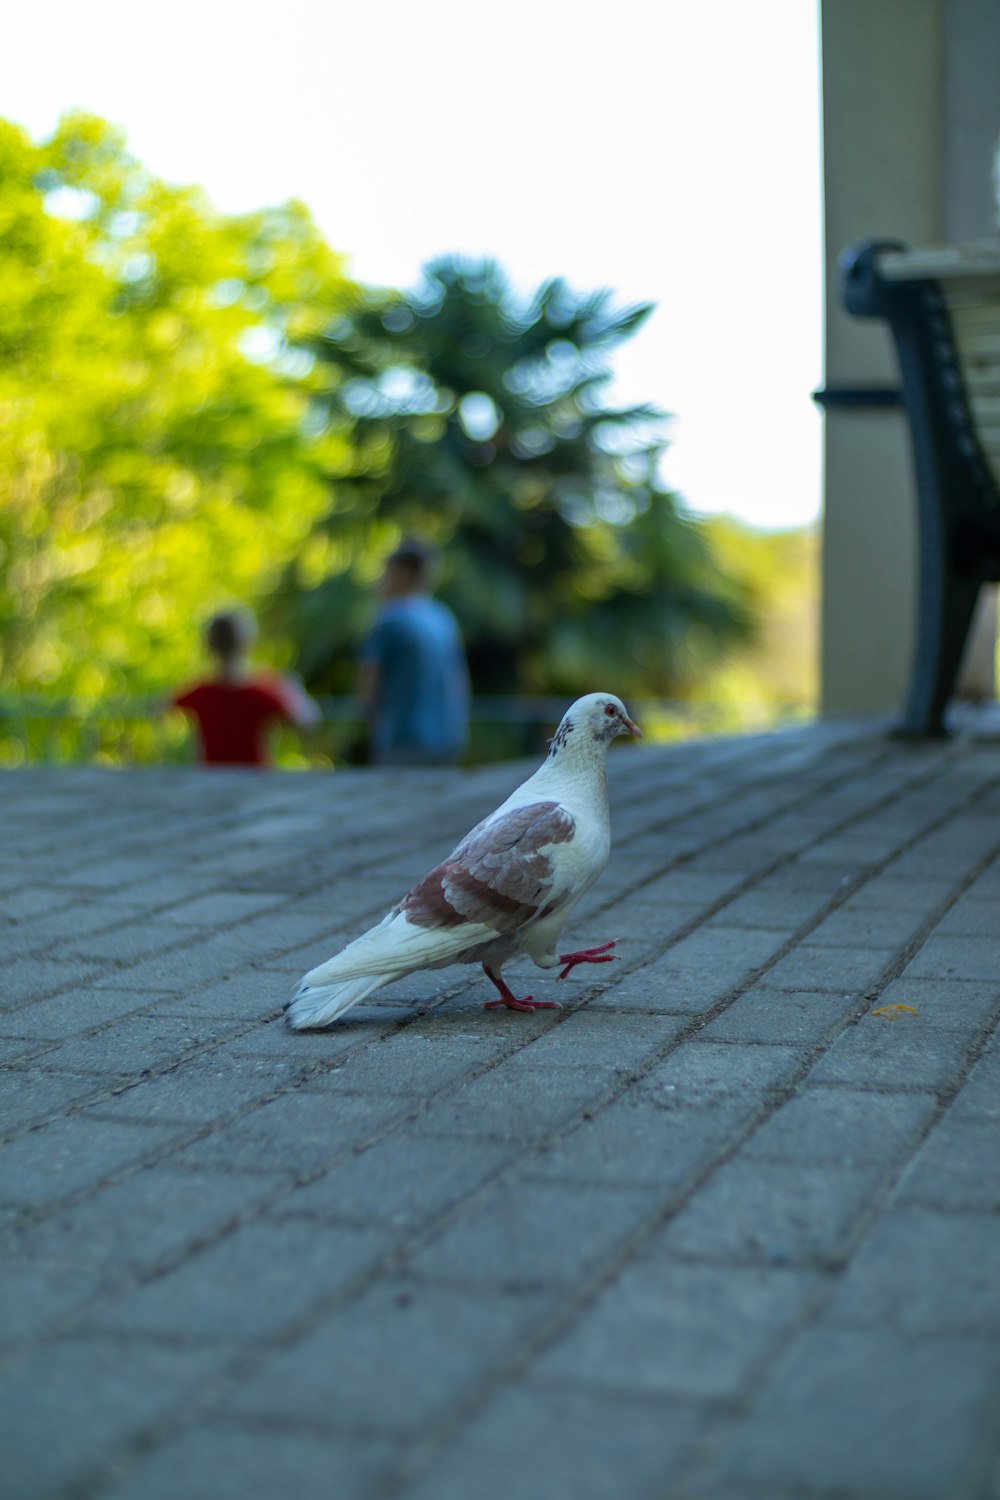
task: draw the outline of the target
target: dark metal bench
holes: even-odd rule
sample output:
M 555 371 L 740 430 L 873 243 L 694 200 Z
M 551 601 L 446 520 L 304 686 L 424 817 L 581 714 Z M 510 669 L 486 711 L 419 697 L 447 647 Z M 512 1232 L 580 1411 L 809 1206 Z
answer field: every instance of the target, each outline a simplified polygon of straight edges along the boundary
M 859 241 L 841 256 L 841 294 L 846 309 L 857 316 L 884 318 L 894 337 L 915 462 L 919 533 L 916 648 L 901 733 L 914 738 L 947 734 L 944 715 L 958 673 L 981 585 L 1000 579 L 1000 246 L 947 247 L 916 252 L 897 241 Z

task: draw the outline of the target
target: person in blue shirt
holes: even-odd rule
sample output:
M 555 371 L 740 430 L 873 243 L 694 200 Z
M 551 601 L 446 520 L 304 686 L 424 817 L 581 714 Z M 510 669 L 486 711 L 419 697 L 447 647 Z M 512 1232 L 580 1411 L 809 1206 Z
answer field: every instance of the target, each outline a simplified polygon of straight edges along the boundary
M 386 560 L 377 591 L 382 601 L 372 629 L 361 650 L 361 699 L 371 727 L 372 760 L 379 765 L 435 766 L 457 764 L 465 749 L 468 736 L 469 683 L 464 647 L 457 621 L 447 606 L 430 596 L 431 551 L 419 541 L 405 541 Z

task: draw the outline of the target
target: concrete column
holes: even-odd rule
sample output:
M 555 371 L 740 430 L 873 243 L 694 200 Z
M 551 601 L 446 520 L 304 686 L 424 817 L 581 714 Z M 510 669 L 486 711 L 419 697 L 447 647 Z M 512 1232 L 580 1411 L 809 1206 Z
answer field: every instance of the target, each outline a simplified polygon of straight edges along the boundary
M 840 309 L 836 260 L 844 246 L 861 237 L 894 237 L 918 245 L 980 238 L 997 233 L 998 218 L 993 166 L 1000 129 L 1000 0 L 822 0 L 826 290 L 826 385 L 892 384 L 897 374 L 889 334 L 880 325 L 850 318 Z M 829 411 L 825 426 L 825 500 L 822 627 L 822 704 L 825 712 L 897 712 L 902 704 L 910 671 L 914 626 L 916 566 L 915 490 L 906 424 L 901 411 Z M 991 672 L 995 611 L 989 600 L 980 614 L 979 638 L 968 655 L 979 691 Z
M 960 242 L 996 236 L 1000 222 L 996 193 L 1000 188 L 995 172 L 1000 120 L 1000 0 L 945 0 L 944 151 L 944 199 L 946 236 L 950 241 Z M 996 697 L 997 591 L 996 585 L 984 588 L 970 634 L 966 655 L 956 686 L 957 694 L 975 699 Z M 983 190 L 992 182 L 993 192 Z
M 1000 128 L 1000 0 L 944 0 L 944 206 L 946 235 L 950 241 L 959 242 L 996 236 L 1000 224 L 993 173 Z
M 897 377 L 889 334 L 880 324 L 847 316 L 839 303 L 837 261 L 844 246 L 861 237 L 887 236 L 919 244 L 943 240 L 943 0 L 825 0 L 822 11 L 826 290 L 826 385 L 891 384 Z M 916 569 L 913 480 L 906 427 L 901 410 L 833 411 L 826 417 L 824 465 L 825 500 L 822 627 L 822 707 L 828 713 L 896 711 L 902 702 L 911 660 Z

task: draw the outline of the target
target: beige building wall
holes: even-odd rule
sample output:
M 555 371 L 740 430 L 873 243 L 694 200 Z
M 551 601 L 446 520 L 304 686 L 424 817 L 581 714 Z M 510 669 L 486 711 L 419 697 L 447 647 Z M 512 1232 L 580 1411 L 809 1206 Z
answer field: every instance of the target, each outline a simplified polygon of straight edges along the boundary
M 851 317 L 840 308 L 837 263 L 843 248 L 859 238 L 885 236 L 923 244 L 943 238 L 942 163 L 942 0 L 825 0 L 822 11 L 825 244 L 826 265 L 825 374 L 827 388 L 888 384 L 897 379 L 891 340 L 881 323 Z M 894 710 L 902 702 L 913 643 L 915 538 L 911 464 L 904 415 L 897 409 L 847 410 L 830 408 L 825 419 L 824 483 L 825 495 L 821 668 L 823 711 L 829 713 Z
M 990 164 L 1000 131 L 1000 0 L 822 0 L 826 290 L 826 387 L 893 384 L 897 375 L 889 332 L 877 322 L 852 318 L 840 306 L 836 263 L 843 248 L 859 238 L 893 237 L 918 245 L 989 234 L 996 222 Z M 915 491 L 907 429 L 902 410 L 829 410 L 826 417 L 824 467 L 825 505 L 821 669 L 824 712 L 897 712 L 903 703 L 913 650 L 916 566 Z

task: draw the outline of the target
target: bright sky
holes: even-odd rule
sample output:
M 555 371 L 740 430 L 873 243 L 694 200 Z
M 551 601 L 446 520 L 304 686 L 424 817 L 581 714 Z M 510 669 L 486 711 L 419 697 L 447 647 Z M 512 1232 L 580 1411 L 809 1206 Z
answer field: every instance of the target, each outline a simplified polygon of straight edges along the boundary
M 766 527 L 808 523 L 819 515 L 820 420 L 809 397 L 821 376 L 821 251 L 817 4 L 808 0 L 505 0 L 282 0 L 278 5 L 236 0 L 50 0 L 7 15 L 0 64 L 0 112 L 42 139 L 65 109 L 81 106 L 124 127 L 133 154 L 171 183 L 200 182 L 220 210 L 236 212 L 300 196 L 360 280 L 408 287 L 431 256 L 452 251 L 494 255 L 523 289 L 557 273 L 581 291 L 610 285 L 624 302 L 654 301 L 658 311 L 616 359 L 615 399 L 653 402 L 674 415 L 663 474 L 697 512 L 725 511 Z

